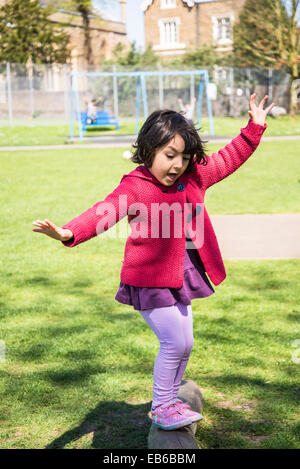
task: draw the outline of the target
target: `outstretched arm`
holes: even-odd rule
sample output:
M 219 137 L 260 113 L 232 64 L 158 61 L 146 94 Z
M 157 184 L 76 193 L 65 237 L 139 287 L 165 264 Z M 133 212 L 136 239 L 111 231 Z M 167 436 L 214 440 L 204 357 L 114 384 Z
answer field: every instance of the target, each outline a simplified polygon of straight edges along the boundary
M 195 106 L 196 102 L 196 97 L 194 97 L 192 101 L 191 99 L 190 110 L 191 115 L 195 114 L 194 113 Z
M 205 189 L 222 180 L 234 172 L 251 156 L 259 144 L 263 133 L 267 127 L 265 123 L 266 116 L 275 104 L 273 103 L 264 110 L 263 108 L 268 96 L 265 96 L 257 107 L 255 103 L 255 93 L 250 98 L 249 105 L 250 109 L 249 114 L 250 118 L 247 126 L 241 129 L 241 133 L 236 137 L 227 145 L 216 153 L 206 157 L 207 161 L 207 165 L 196 165 L 196 169 L 199 179 L 199 184 Z
M 39 228 L 32 229 L 32 231 L 39 232 L 59 241 L 67 242 L 68 241 L 73 237 L 73 233 L 69 229 L 65 229 L 58 226 L 52 222 L 47 219 L 41 220 L 38 219 L 31 223 L 35 226 Z
M 178 99 L 179 106 L 181 111 L 185 111 L 185 109 L 183 105 L 182 99 Z
M 263 126 L 265 125 L 266 116 L 271 110 L 275 105 L 275 103 L 273 103 L 265 109 L 264 108 L 265 103 L 268 99 L 268 95 L 265 96 L 257 107 L 255 103 L 256 94 L 255 93 L 251 95 L 249 103 L 250 110 L 248 112 L 253 123 Z
M 60 228 L 53 223 L 46 219 L 44 221 L 38 220 L 32 224 L 40 228 L 32 230 L 43 233 L 53 238 L 60 240 L 65 246 L 72 247 L 84 242 L 107 230 L 127 215 L 129 206 L 136 201 L 136 198 L 133 183 L 126 180 L 120 183 L 118 187 L 102 201 L 95 204 L 80 215 L 74 218 Z
M 119 186 L 102 201 L 96 203 L 87 210 L 64 225 L 62 228 L 71 230 L 74 237 L 68 241 L 62 243 L 66 246 L 73 247 L 94 237 L 102 233 L 110 228 L 118 222 L 128 214 L 128 209 L 136 200 L 136 192 L 132 181 L 128 182 L 128 178 L 125 178 L 125 180 L 119 184 Z

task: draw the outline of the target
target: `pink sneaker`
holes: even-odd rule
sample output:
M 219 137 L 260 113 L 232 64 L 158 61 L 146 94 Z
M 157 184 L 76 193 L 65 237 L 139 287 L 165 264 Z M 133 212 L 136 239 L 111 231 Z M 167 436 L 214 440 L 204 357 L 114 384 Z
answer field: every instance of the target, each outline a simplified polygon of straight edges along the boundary
M 184 402 L 177 398 L 172 401 L 175 403 L 177 409 L 181 412 L 188 418 L 193 422 L 196 422 L 201 420 L 204 418 L 203 415 L 197 412 L 192 411 L 192 410 L 188 404 Z
M 184 414 L 178 407 L 176 403 L 172 400 L 155 408 L 151 413 L 152 420 L 153 424 L 160 427 L 165 430 L 172 430 L 183 427 L 192 423 L 192 420 Z

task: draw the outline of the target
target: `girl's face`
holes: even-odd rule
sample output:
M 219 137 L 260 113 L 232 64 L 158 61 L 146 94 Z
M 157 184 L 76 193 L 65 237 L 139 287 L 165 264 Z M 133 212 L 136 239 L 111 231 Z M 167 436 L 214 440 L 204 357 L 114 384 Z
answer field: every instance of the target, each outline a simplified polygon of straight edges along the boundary
M 176 134 L 174 138 L 168 142 L 165 146 L 157 150 L 152 165 L 149 170 L 160 183 L 166 186 L 171 186 L 185 171 L 189 163 L 191 156 L 183 153 L 185 145 L 184 141 L 180 135 Z

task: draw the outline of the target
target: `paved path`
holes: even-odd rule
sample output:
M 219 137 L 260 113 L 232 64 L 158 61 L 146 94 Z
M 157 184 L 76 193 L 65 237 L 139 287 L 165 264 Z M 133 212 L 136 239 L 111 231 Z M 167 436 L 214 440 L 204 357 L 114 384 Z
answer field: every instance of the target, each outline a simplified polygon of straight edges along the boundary
M 300 214 L 246 214 L 244 215 L 211 215 L 210 217 L 217 236 L 223 259 L 283 259 L 300 258 Z
M 46 150 L 85 148 L 115 148 L 119 147 L 123 148 L 130 147 L 135 141 L 135 136 L 133 135 L 123 136 L 103 136 L 98 139 L 94 138 L 90 140 L 85 140 L 90 143 L 70 143 L 63 145 L 45 145 L 23 146 L 4 146 L 0 147 L 0 151 L 23 151 Z M 209 144 L 214 143 L 226 144 L 230 142 L 233 137 L 216 137 L 202 136 Z M 298 136 L 285 136 L 263 137 L 263 141 L 293 140 L 300 140 L 300 135 Z

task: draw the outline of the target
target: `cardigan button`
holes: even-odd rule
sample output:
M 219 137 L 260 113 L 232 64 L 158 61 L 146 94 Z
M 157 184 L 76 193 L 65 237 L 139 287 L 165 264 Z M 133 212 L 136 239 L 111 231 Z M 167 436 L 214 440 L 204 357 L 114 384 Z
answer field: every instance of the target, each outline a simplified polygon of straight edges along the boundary
M 185 187 L 185 184 L 181 182 L 177 184 L 177 190 L 181 192 L 184 191 Z

